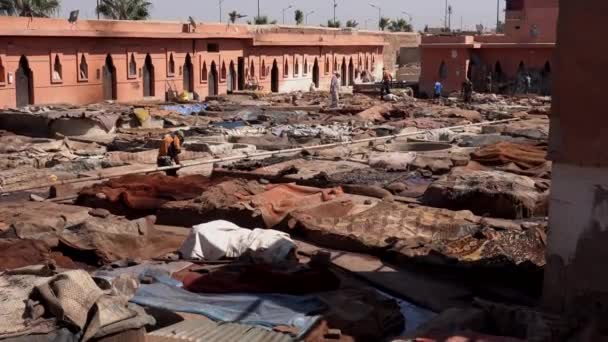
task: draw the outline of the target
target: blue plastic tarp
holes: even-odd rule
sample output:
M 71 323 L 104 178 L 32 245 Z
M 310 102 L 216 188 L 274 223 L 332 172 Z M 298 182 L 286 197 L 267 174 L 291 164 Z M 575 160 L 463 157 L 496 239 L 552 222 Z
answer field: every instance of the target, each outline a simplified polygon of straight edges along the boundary
M 199 113 L 205 110 L 207 110 L 208 106 L 206 103 L 199 103 L 195 104 L 172 105 L 170 105 L 162 106 L 163 111 L 164 110 L 173 111 L 186 116 Z
M 155 283 L 148 285 L 142 285 L 137 291 L 131 302 L 141 305 L 165 309 L 180 312 L 185 312 L 203 315 L 215 321 L 226 322 L 235 322 L 271 328 L 278 326 L 293 326 L 299 329 L 298 338 L 309 331 L 321 317 L 316 314 L 327 308 L 316 296 L 297 296 L 273 294 L 209 294 L 211 295 L 193 293 L 177 287 L 161 283 Z

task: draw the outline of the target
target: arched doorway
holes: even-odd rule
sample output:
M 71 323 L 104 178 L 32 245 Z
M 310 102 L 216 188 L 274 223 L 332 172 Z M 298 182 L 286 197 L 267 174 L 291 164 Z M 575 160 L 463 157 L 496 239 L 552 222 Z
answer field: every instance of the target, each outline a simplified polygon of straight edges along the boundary
M 271 74 L 271 91 L 275 93 L 279 93 L 279 70 L 276 59 L 275 61 L 274 59 Z
M 215 63 L 216 62 L 212 62 L 209 70 L 208 79 L 208 95 L 210 96 L 214 96 L 218 95 L 218 74 L 217 67 Z
M 548 60 L 545 64 L 543 69 L 541 73 L 541 94 L 546 96 L 551 94 L 551 65 L 549 61 Z
M 342 86 L 346 86 L 348 83 L 347 66 L 345 58 L 343 58 L 341 69 L 341 81 Z
M 33 92 L 33 75 L 32 71 L 29 66 L 29 62 L 25 56 L 21 56 L 19 63 L 19 67 L 16 72 L 15 77 L 16 75 L 16 105 L 19 107 L 26 106 L 34 103 Z
M 442 80 L 446 80 L 448 77 L 448 71 L 447 64 L 444 62 L 446 61 L 442 61 L 440 66 L 439 69 L 439 79 Z
M 236 91 L 236 80 L 237 82 L 236 75 L 236 71 L 235 67 L 234 62 L 231 61 L 229 67 L 227 78 L 227 89 L 228 93 L 233 93 L 235 89 Z
M 143 68 L 143 85 L 144 97 L 151 97 L 155 96 L 155 89 L 154 66 L 150 54 L 147 54 Z
M 193 65 L 191 59 L 190 54 L 187 54 L 183 68 L 183 87 L 184 91 L 191 92 L 195 91 L 194 90 L 194 82 L 193 78 L 194 74 Z
M 315 58 L 313 66 L 312 74 L 313 82 L 315 85 L 315 87 L 319 88 L 320 74 L 320 72 L 317 58 Z
M 354 83 L 354 77 L 355 79 L 354 70 L 354 66 L 352 58 L 351 58 L 349 62 L 348 71 L 349 75 L 348 78 L 348 84 L 352 86 Z
M 105 64 L 103 68 L 103 92 L 104 100 L 117 100 L 116 79 L 116 69 L 113 63 L 112 57 L 108 54 L 106 58 Z

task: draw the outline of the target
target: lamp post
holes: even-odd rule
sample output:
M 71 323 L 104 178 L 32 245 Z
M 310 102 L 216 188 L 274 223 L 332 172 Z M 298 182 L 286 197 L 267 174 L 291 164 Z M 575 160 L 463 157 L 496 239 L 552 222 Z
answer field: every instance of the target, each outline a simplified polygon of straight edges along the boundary
M 258 0 L 257 3 L 257 16 L 259 19 L 260 15 L 260 0 Z
M 370 3 L 370 6 L 374 8 L 378 9 L 379 14 L 378 18 L 379 18 L 378 23 L 378 27 L 381 31 L 382 29 L 380 23 L 381 25 L 381 8 L 378 6 L 374 4 Z
M 289 6 L 283 9 L 282 12 L 283 21 L 283 25 L 285 25 L 285 12 L 290 9 L 294 7 L 291 5 L 289 5 Z
M 221 24 L 222 22 L 222 5 L 225 0 L 218 0 L 219 10 L 219 20 Z
M 100 15 L 99 10 L 100 0 L 97 0 L 97 8 L 96 6 L 97 17 L 98 21 L 100 19 Z
M 337 0 L 333 0 L 333 21 L 335 25 L 336 21 L 336 9 L 338 5 L 337 2 Z
M 305 14 L 305 25 L 307 25 L 308 21 L 308 16 L 314 13 L 315 13 L 314 9 L 313 11 L 311 11 Z

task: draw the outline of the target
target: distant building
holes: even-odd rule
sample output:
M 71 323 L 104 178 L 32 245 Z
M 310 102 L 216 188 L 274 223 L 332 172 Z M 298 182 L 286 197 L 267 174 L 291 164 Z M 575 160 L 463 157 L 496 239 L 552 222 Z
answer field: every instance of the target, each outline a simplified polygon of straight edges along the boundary
M 466 77 L 472 80 L 476 91 L 486 91 L 490 78 L 493 92 L 506 93 L 517 93 L 525 90 L 525 79 L 527 75 L 532 77 L 532 86 L 530 91 L 543 94 L 551 94 L 551 77 L 553 61 L 553 51 L 555 47 L 558 12 L 558 0 L 507 0 L 504 34 L 480 35 L 428 35 L 422 37 L 421 50 L 421 67 L 420 90 L 431 95 L 436 81 L 442 81 L 446 92 L 458 91 Z
M 351 85 L 364 69 L 379 77 L 385 64 L 384 47 L 394 54 L 387 67 L 392 69 L 399 46 L 418 46 L 418 34 L 394 34 L 314 27 L 229 25 L 225 24 L 199 23 L 195 29 L 192 25 L 175 22 L 85 20 L 72 24 L 62 19 L 0 17 L 0 108 L 19 105 L 64 103 L 83 104 L 112 100 L 123 102 L 149 100 L 164 100 L 167 93 L 179 93 L 186 91 L 203 99 L 207 96 L 242 90 L 249 79 L 254 79 L 268 92 L 284 92 L 309 89 L 312 82 L 320 89 L 328 88 L 332 73 L 339 70 L 344 85 Z

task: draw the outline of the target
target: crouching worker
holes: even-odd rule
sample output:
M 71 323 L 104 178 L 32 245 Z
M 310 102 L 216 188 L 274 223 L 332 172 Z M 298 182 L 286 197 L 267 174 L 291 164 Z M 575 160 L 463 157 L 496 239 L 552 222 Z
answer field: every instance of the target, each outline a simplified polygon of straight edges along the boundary
M 179 158 L 179 154 L 181 153 L 181 146 L 184 141 L 184 134 L 182 130 L 165 135 L 159 149 L 157 161 L 157 166 L 162 167 L 173 166 L 174 164 L 181 165 Z M 167 175 L 177 177 L 177 169 L 173 169 L 171 170 L 166 170 Z

